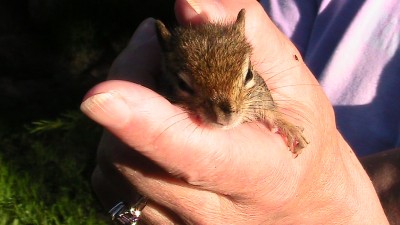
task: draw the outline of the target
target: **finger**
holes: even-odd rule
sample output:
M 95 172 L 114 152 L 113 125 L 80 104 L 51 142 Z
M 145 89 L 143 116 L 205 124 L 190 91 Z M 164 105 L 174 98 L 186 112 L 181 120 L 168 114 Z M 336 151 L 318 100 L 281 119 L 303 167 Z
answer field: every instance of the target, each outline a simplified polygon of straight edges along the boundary
M 262 180 L 266 177 L 272 176 L 273 171 L 281 163 L 292 162 L 290 153 L 281 149 L 286 149 L 280 135 L 272 133 L 260 126 L 255 126 L 251 124 L 244 124 L 237 129 L 227 131 L 219 129 L 207 129 L 196 124 L 180 109 L 172 105 L 166 100 L 150 90 L 139 85 L 121 81 L 108 81 L 97 86 L 90 92 L 94 94 L 82 103 L 82 111 L 109 130 L 126 144 L 154 161 L 168 172 L 180 176 L 195 185 L 206 185 L 202 182 L 209 182 L 214 183 L 219 180 L 221 176 L 226 176 L 226 183 L 222 184 L 221 190 L 232 190 L 231 183 L 237 183 L 238 173 L 242 174 L 240 178 L 245 186 L 254 184 L 257 176 Z M 109 161 L 109 155 L 119 156 L 115 148 L 110 155 L 99 153 L 99 157 L 103 157 Z M 233 171 L 226 171 L 218 168 L 232 168 Z M 226 175 L 227 172 L 234 173 L 235 176 Z M 244 152 L 243 149 L 249 149 L 253 152 Z M 264 146 L 268 142 L 268 147 Z
M 130 186 L 130 184 L 118 182 L 110 182 L 111 180 L 115 180 L 115 178 L 105 176 L 101 169 L 97 166 L 93 173 L 92 178 L 92 182 L 93 188 L 95 192 L 100 198 L 100 200 L 107 211 L 120 202 L 126 202 L 127 206 L 134 205 L 139 199 L 141 195 L 131 191 L 135 189 Z M 143 210 L 140 218 L 147 222 L 149 224 L 183 224 L 178 216 L 169 210 L 155 203 L 150 199 Z
M 110 69 L 108 79 L 131 81 L 148 87 L 154 87 L 154 76 L 159 73 L 160 63 L 160 51 L 155 32 L 154 25 L 154 19 L 150 18 L 142 22 L 137 29 L 126 47 L 113 63 Z
M 127 202 L 129 205 L 133 205 L 138 199 L 136 191 L 149 198 L 149 202 L 142 213 L 144 219 L 152 224 L 196 224 L 210 220 L 210 224 L 220 218 L 220 216 L 204 218 L 204 215 L 211 215 L 215 213 L 217 208 L 229 209 L 230 215 L 225 214 L 222 218 L 228 217 L 230 218 L 239 217 L 244 214 L 236 211 L 236 207 L 232 207 L 234 204 L 229 198 L 193 187 L 182 181 L 171 177 L 149 161 L 138 156 L 130 154 L 132 151 L 120 153 L 124 151 L 119 150 L 118 152 L 111 151 L 118 156 L 129 158 L 124 161 L 118 161 L 113 163 L 113 170 L 118 171 L 117 176 L 112 170 L 110 173 L 110 166 L 101 166 L 96 168 L 92 178 L 93 188 L 108 210 L 117 203 L 121 201 Z M 103 147 L 109 149 L 107 145 L 115 146 L 115 144 L 102 142 Z M 124 149 L 118 147 L 114 149 Z M 181 222 L 186 220 L 186 223 Z
M 244 8 L 249 9 L 254 7 L 258 7 L 257 1 L 251 0 L 242 0 L 234 1 L 224 0 L 220 1 L 210 0 L 176 0 L 175 3 L 175 12 L 178 22 L 184 25 L 193 24 L 199 24 L 207 22 L 214 22 L 225 23 L 235 20 L 239 11 Z
M 121 182 L 121 180 L 118 181 L 114 178 L 110 179 L 111 177 L 106 178 L 102 172 L 99 167 L 96 167 L 92 175 L 92 185 L 93 189 L 104 207 L 107 211 L 119 202 L 123 201 L 133 203 L 141 196 L 135 192 L 133 187 L 126 182 Z
M 109 209 L 117 203 L 123 201 L 133 205 L 138 199 L 140 195 L 150 198 L 150 207 L 146 207 L 143 213 L 144 217 L 153 224 L 159 224 L 162 220 L 164 225 L 168 221 L 174 224 L 184 224 L 176 222 L 182 218 L 185 220 L 194 220 L 202 218 L 202 213 L 212 213 L 214 209 L 220 207 L 222 197 L 218 197 L 215 193 L 210 193 L 206 191 L 200 191 L 184 182 L 172 177 L 146 158 L 119 142 L 116 138 L 109 134 L 105 133 L 102 138 L 99 150 L 99 165 L 95 170 L 92 177 L 92 183 L 95 191 L 104 205 Z M 198 208 L 197 212 L 193 214 L 193 208 Z M 225 202 L 229 202 L 228 198 Z
M 130 183 L 119 182 L 114 179 L 105 175 L 99 167 L 96 168 L 92 178 L 93 187 L 96 193 L 101 199 L 107 209 L 111 209 L 117 203 L 121 201 L 126 202 L 130 205 L 134 205 L 138 198 L 136 194 L 132 195 L 133 186 L 137 187 L 141 194 L 149 198 L 147 205 L 142 211 L 141 218 L 149 224 L 199 224 L 200 222 L 204 224 L 224 224 L 227 218 L 240 224 L 248 223 L 252 220 L 247 216 L 255 213 L 258 209 L 251 207 L 237 207 L 229 198 L 205 191 L 197 190 L 178 180 L 170 179 L 165 174 L 151 175 L 136 171 L 135 167 L 126 166 L 120 171 Z M 224 209 L 224 214 L 220 213 L 219 209 Z
M 130 174 L 123 173 L 119 168 L 123 165 L 129 166 L 137 171 L 137 172 L 148 171 L 147 174 L 160 172 L 160 168 L 155 165 L 142 155 L 135 151 L 132 151 L 131 148 L 119 140 L 109 132 L 105 131 L 103 134 L 99 145 L 97 158 L 98 164 L 92 175 L 92 183 L 95 191 L 100 198 L 102 205 L 109 209 L 117 203 L 123 201 L 133 203 L 139 198 L 141 193 L 137 191 L 135 187 L 128 178 Z
M 151 201 L 150 200 L 147 204 L 147 205 L 143 211 L 142 210 L 142 214 L 141 218 L 149 225 L 156 225 L 161 224 L 170 225 L 181 224 L 185 224 L 181 219 L 169 210 Z

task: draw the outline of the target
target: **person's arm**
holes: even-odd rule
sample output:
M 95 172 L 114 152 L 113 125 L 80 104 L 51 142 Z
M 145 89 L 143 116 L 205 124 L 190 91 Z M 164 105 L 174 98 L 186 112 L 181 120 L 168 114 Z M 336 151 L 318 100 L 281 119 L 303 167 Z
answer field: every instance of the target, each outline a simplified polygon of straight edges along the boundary
M 392 224 L 400 224 L 400 148 L 390 150 L 386 151 L 367 156 L 360 159 L 363 166 L 371 179 L 377 193 L 379 197 L 381 203 L 391 225 Z
M 296 125 L 304 127 L 304 134 L 311 142 L 295 160 L 280 135 L 272 132 L 260 124 L 244 124 L 233 130 L 207 129 L 191 121 L 182 109 L 171 104 L 151 89 L 152 79 L 158 69 L 159 50 L 154 33 L 154 20 L 147 20 L 136 32 L 130 44 L 113 65 L 110 78 L 129 80 L 125 81 L 111 80 L 98 85 L 87 94 L 82 105 L 82 111 L 109 131 L 104 136 L 99 146 L 98 155 L 99 163 L 93 176 L 94 189 L 106 207 L 110 208 L 119 201 L 135 202 L 135 191 L 151 199 L 143 211 L 143 219 L 152 224 L 388 224 L 387 220 L 373 186 L 357 158 L 336 128 L 334 114 L 331 105 L 314 77 L 302 61 L 298 52 L 285 36 L 281 34 L 266 15 L 264 9 L 255 1 L 201 1 L 194 6 L 183 0 L 176 0 L 177 19 L 183 24 L 203 23 L 209 21 L 234 19 L 241 8 L 246 8 L 246 33 L 254 48 L 252 59 L 255 63 L 256 70 L 261 71 L 272 92 L 291 101 L 279 101 L 289 119 L 295 117 Z M 127 82 L 131 80 L 142 85 Z M 297 55 L 298 61 L 292 56 Z

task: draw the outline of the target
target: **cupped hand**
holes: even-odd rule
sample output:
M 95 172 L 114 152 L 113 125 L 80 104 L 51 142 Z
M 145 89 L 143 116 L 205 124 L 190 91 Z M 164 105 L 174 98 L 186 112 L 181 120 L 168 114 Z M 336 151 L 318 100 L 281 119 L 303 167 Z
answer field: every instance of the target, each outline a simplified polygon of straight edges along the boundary
M 110 208 L 119 201 L 135 202 L 138 192 L 150 199 L 143 211 L 143 219 L 150 224 L 374 224 L 383 224 L 387 222 L 372 185 L 353 152 L 336 129 L 332 107 L 314 77 L 303 62 L 299 53 L 293 45 L 273 24 L 257 1 L 190 1 L 178 0 L 175 7 L 178 21 L 182 24 L 198 24 L 209 22 L 234 21 L 241 7 L 246 9 L 246 34 L 254 49 L 252 60 L 255 68 L 266 81 L 282 113 L 293 123 L 304 128 L 304 135 L 311 142 L 297 158 L 293 158 L 282 137 L 266 128 L 262 123 L 246 123 L 230 130 L 212 129 L 193 122 L 183 110 L 172 104 L 152 90 L 154 83 L 153 77 L 160 72 L 160 51 L 155 34 L 153 18 L 145 20 L 135 33 L 127 47 L 115 61 L 110 71 L 110 80 L 98 85 L 88 92 L 81 107 L 83 112 L 106 128 L 98 150 L 98 165 L 93 176 L 94 189 L 106 207 Z

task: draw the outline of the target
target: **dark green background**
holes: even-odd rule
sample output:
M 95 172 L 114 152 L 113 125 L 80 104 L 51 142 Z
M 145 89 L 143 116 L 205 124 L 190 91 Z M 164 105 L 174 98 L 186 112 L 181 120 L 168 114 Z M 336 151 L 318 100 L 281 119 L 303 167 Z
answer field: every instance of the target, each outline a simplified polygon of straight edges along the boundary
M 102 224 L 108 218 L 92 193 L 89 180 L 95 163 L 96 147 L 102 130 L 82 115 L 79 110 L 81 100 L 86 91 L 95 84 L 105 80 L 109 67 L 116 56 L 122 50 L 139 23 L 147 17 L 153 17 L 173 23 L 173 1 L 93 0 L 0 0 L 0 225 L 7 224 Z

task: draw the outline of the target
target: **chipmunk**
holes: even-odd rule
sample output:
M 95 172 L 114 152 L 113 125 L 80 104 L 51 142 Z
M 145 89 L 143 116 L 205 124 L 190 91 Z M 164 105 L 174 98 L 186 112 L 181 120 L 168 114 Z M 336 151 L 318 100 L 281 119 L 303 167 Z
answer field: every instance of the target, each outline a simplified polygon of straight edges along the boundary
M 171 31 L 160 21 L 156 21 L 156 32 L 162 52 L 162 74 L 157 80 L 161 94 L 174 104 L 178 105 L 197 117 L 202 123 L 224 129 L 233 128 L 242 123 L 259 120 L 267 122 L 271 127 L 282 135 L 295 158 L 308 143 L 302 133 L 302 128 L 291 124 L 284 119 L 279 111 L 263 78 L 253 69 L 250 59 L 252 47 L 245 37 L 245 12 L 243 8 L 238 14 L 236 22 L 232 24 L 215 24 L 209 23 L 197 26 L 177 27 Z

